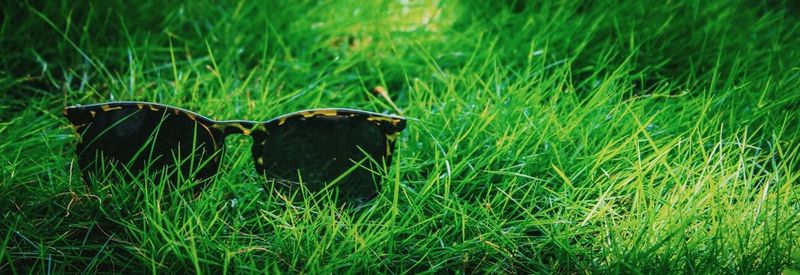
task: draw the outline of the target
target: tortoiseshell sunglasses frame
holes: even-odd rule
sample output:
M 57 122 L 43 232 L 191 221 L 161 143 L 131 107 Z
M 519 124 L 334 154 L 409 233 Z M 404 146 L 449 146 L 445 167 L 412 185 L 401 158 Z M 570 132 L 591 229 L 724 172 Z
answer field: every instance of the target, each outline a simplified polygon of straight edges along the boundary
M 165 111 L 195 121 L 206 129 L 211 134 L 214 144 L 215 150 L 221 152 L 213 158 L 214 174 L 216 174 L 221 157 L 224 153 L 224 140 L 227 135 L 240 134 L 253 137 L 254 142 L 252 149 L 253 158 L 257 171 L 266 171 L 261 154 L 267 141 L 268 134 L 271 130 L 279 128 L 287 122 L 297 119 L 321 116 L 343 116 L 353 119 L 362 119 L 373 123 L 380 128 L 386 138 L 385 153 L 386 166 L 391 164 L 392 156 L 398 135 L 406 127 L 406 119 L 400 116 L 384 114 L 360 110 L 341 108 L 327 108 L 303 110 L 287 114 L 265 121 L 231 120 L 217 121 L 185 109 L 156 103 L 133 101 L 121 101 L 86 105 L 77 105 L 66 107 L 63 114 L 73 125 L 79 137 L 78 143 L 83 143 L 81 135 L 85 126 L 92 121 L 95 116 L 102 112 L 107 112 L 127 108 L 149 111 L 160 112 Z

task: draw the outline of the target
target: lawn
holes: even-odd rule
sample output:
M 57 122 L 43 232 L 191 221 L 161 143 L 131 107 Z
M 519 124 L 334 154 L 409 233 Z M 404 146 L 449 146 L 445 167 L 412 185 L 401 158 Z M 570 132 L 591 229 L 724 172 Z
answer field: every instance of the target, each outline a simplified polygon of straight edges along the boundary
M 800 265 L 800 7 L 796 1 L 604 1 L 251 1 L 57 1 L 4 2 L 0 38 L 0 273 L 51 273 L 74 272 L 163 273 L 285 272 L 292 273 L 439 273 L 799 273 Z M 406 115 L 409 127 L 398 137 L 393 166 L 385 173 L 379 196 L 359 209 L 339 207 L 328 198 L 290 199 L 269 188 L 253 167 L 248 136 L 229 137 L 219 176 L 197 197 L 176 191 L 170 192 L 141 181 L 104 185 L 82 181 L 75 154 L 76 134 L 62 114 L 64 106 L 123 100 L 151 101 L 189 109 L 216 119 L 265 120 L 300 109 L 340 107 Z M 374 91 L 385 90 L 389 100 Z

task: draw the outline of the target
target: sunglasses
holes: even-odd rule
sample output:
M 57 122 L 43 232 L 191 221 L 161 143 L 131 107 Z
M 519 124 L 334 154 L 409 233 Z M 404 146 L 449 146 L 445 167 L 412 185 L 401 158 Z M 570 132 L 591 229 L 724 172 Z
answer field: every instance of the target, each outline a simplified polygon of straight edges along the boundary
M 184 179 L 192 179 L 199 183 L 196 187 L 201 188 L 217 174 L 225 148 L 224 140 L 228 135 L 242 134 L 253 138 L 252 155 L 256 170 L 270 181 L 276 189 L 297 190 L 302 184 L 308 191 L 337 190 L 339 199 L 350 201 L 366 201 L 377 195 L 382 179 L 381 173 L 390 167 L 395 141 L 407 124 L 403 117 L 349 109 L 313 109 L 286 114 L 264 122 L 239 120 L 216 121 L 184 109 L 147 102 L 112 102 L 108 103 L 66 107 L 64 113 L 78 133 L 77 155 L 79 167 L 86 182 L 106 179 L 112 170 L 128 179 L 144 174 L 151 174 L 158 178 L 166 177 L 173 182 Z

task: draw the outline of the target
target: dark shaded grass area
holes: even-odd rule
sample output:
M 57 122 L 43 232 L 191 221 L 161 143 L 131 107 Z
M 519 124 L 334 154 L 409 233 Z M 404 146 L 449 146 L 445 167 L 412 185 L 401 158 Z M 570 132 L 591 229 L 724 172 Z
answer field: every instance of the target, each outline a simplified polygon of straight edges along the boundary
M 586 272 L 775 273 L 800 271 L 797 188 L 800 132 L 800 7 L 791 1 L 719 1 L 652 1 L 447 1 L 406 4 L 399 2 L 188 2 L 58 1 L 4 3 L 0 63 L 0 210 L 1 272 L 57 272 L 106 271 L 136 273 L 163 270 L 207 272 L 354 272 L 366 270 L 405 272 Z M 74 158 L 74 137 L 60 113 L 64 105 L 120 100 L 148 100 L 192 109 L 219 119 L 267 119 L 283 113 L 312 107 L 346 107 L 392 113 L 392 106 L 371 90 L 380 85 L 412 121 L 398 141 L 398 155 L 378 198 L 364 210 L 340 209 L 324 198 L 302 201 L 279 197 L 252 172 L 248 138 L 231 139 L 221 173 L 199 198 L 155 187 L 152 181 L 82 183 Z

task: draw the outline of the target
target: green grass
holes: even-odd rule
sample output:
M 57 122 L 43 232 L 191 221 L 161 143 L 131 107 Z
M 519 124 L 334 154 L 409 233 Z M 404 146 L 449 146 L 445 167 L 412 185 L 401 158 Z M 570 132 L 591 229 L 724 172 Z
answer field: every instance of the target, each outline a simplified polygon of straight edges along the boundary
M 800 273 L 800 23 L 800 7 L 793 1 L 560 1 L 443 1 L 427 3 L 340 1 L 318 2 L 272 1 L 268 3 L 124 1 L 49 1 L 45 4 L 4 3 L 0 47 L 0 272 L 234 272 L 349 273 L 368 270 L 383 272 L 454 272 L 640 273 Z M 388 102 L 370 91 L 382 85 L 409 120 L 409 127 L 399 138 L 395 161 L 377 198 L 362 210 L 340 209 L 328 200 L 283 200 L 254 174 L 248 137 L 229 137 L 220 177 L 197 198 L 136 182 L 110 186 L 83 182 L 76 166 L 74 133 L 61 114 L 63 106 L 119 100 L 154 101 L 190 109 L 217 119 L 265 120 L 284 113 L 315 107 L 345 107 L 396 113 Z

